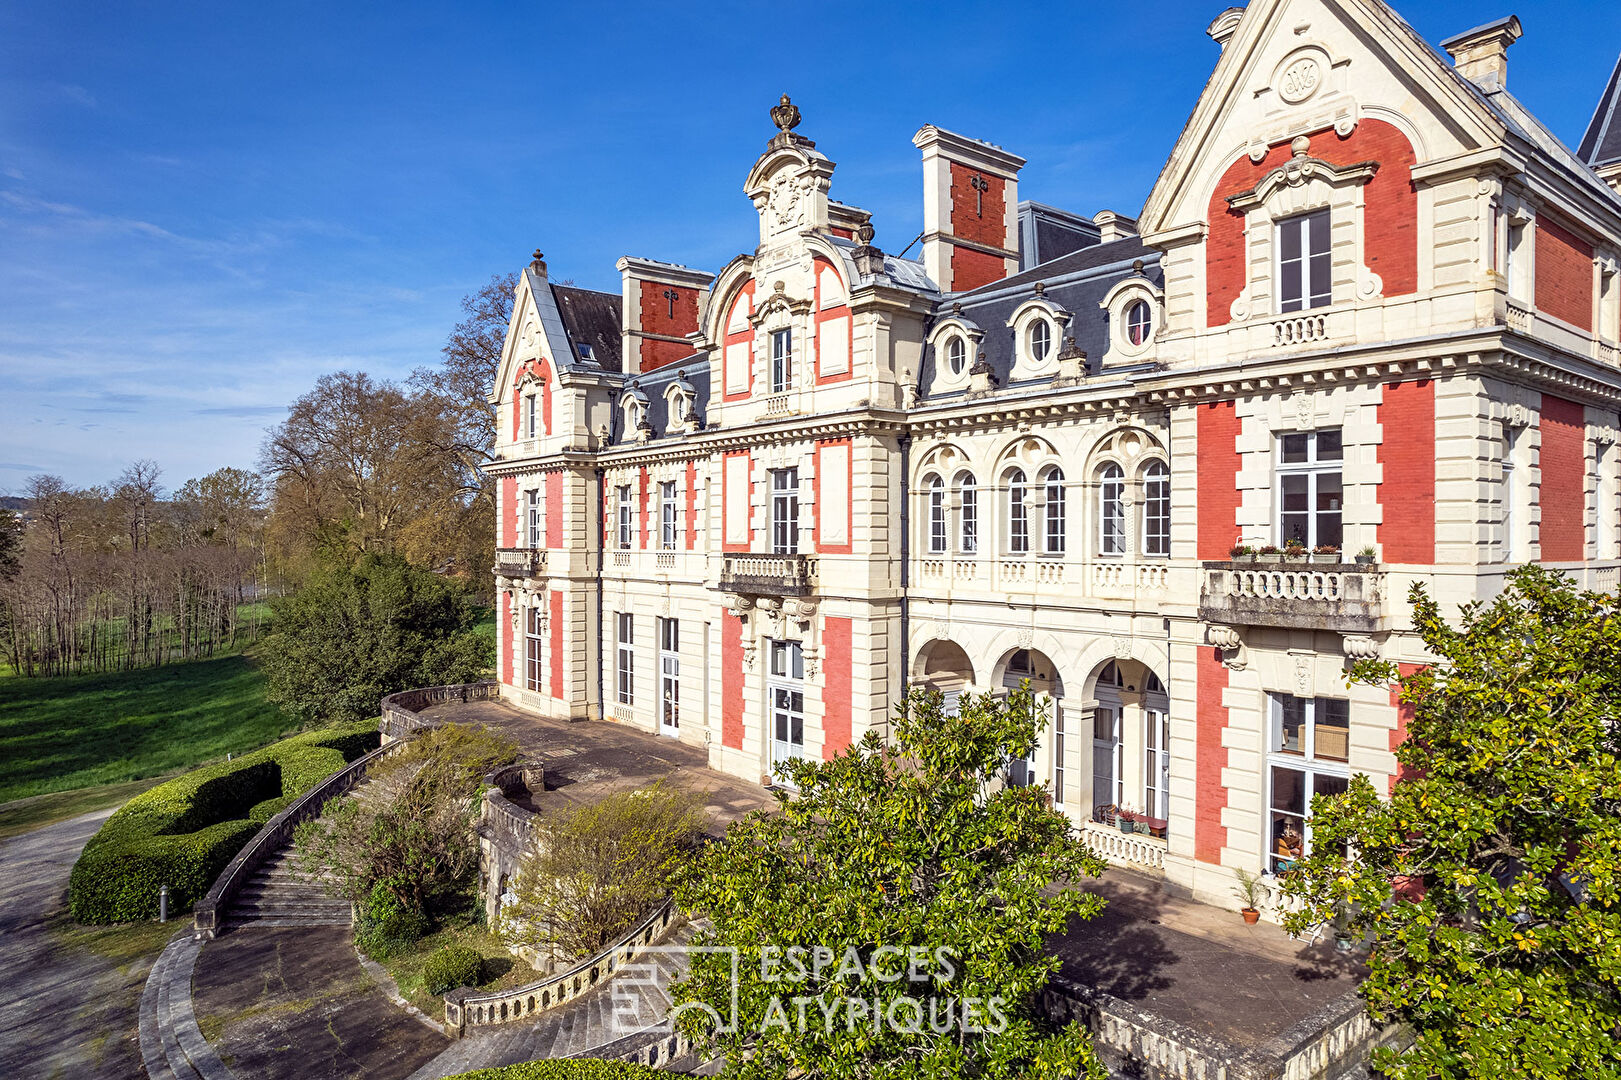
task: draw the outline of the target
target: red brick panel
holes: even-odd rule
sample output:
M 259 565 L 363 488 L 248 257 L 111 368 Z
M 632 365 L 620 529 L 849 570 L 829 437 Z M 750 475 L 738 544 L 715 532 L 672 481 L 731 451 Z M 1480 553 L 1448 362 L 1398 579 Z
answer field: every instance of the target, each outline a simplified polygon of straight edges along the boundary
M 951 191 L 950 231 L 955 235 L 976 243 L 1003 249 L 1008 247 L 1005 194 L 1005 180 L 953 161 L 950 165 Z M 981 193 L 972 185 L 975 176 L 982 177 L 987 188 Z
M 1585 483 L 1586 475 L 1584 410 L 1580 404 L 1544 394 L 1541 405 L 1540 497 L 1541 501 L 1540 560 L 1552 562 L 1573 562 L 1585 559 Z
M 1236 478 L 1241 463 L 1236 443 L 1241 425 L 1233 401 L 1200 404 L 1197 414 L 1197 540 L 1198 558 L 1205 560 L 1227 559 L 1237 537 L 1237 512 L 1240 501 Z
M 500 659 L 500 680 L 503 684 L 514 685 L 512 627 L 512 594 L 504 589 L 501 593 L 501 609 L 497 627 L 497 642 Z
M 516 476 L 506 476 L 501 478 L 497 508 L 498 518 L 498 546 L 507 548 L 516 547 L 517 480 Z
M 1414 712 L 1412 705 L 1402 701 L 1399 687 L 1392 687 L 1390 694 L 1390 702 L 1397 712 L 1397 725 L 1389 734 L 1389 748 L 1393 754 L 1398 746 L 1405 741 Z M 1388 787 L 1392 792 L 1398 781 L 1408 779 L 1414 776 L 1416 772 L 1398 764 L 1396 772 L 1388 779 Z M 1404 662 L 1398 664 L 1398 674 L 1404 678 L 1422 669 L 1424 665 Z
M 551 696 L 560 699 L 564 696 L 563 677 L 564 650 L 563 613 L 563 593 L 554 590 L 549 593 L 550 674 Z
M 1312 134 L 1309 156 L 1341 166 L 1372 160 L 1381 166 L 1364 188 L 1364 264 L 1382 278 L 1384 296 L 1406 295 L 1417 290 L 1417 197 L 1410 173 L 1417 157 L 1406 137 L 1393 124 L 1364 118 L 1348 137 L 1340 137 L 1329 128 Z M 1212 196 L 1208 211 L 1209 232 L 1206 245 L 1208 325 L 1217 326 L 1231 322 L 1230 306 L 1247 284 L 1247 259 L 1244 215 L 1231 209 L 1227 197 L 1253 189 L 1266 174 L 1291 159 L 1288 141 L 1270 147 L 1259 164 L 1243 156 L 1225 171 Z
M 1222 821 L 1222 813 L 1227 804 L 1227 790 L 1222 779 L 1222 770 L 1228 765 L 1228 751 L 1222 741 L 1222 734 L 1228 723 L 1228 711 L 1222 701 L 1222 695 L 1228 684 L 1229 671 L 1221 661 L 1219 649 L 1205 647 L 1198 650 L 1196 689 L 1196 797 L 1194 831 L 1195 857 L 1198 861 L 1220 865 L 1222 848 L 1227 844 L 1227 830 Z
M 1543 214 L 1536 221 L 1534 302 L 1539 310 L 1586 330 L 1592 330 L 1592 307 L 1595 289 L 1592 246 Z
M 696 467 L 695 462 L 687 462 L 685 480 L 686 496 L 685 527 L 687 551 L 693 550 L 695 546 L 698 519 L 696 514 L 697 500 Z
M 640 347 L 640 370 L 644 372 L 651 371 L 693 356 L 693 349 L 687 343 L 673 342 L 643 338 Z
M 1002 257 L 959 246 L 953 246 L 951 255 L 952 277 L 951 291 L 966 291 L 1004 279 L 1007 265 Z
M 828 617 L 824 621 L 823 644 L 823 661 L 824 679 L 823 758 L 829 759 L 850 745 L 852 734 L 852 619 Z
M 545 474 L 545 495 L 546 503 L 545 544 L 548 549 L 560 549 L 563 544 L 563 475 L 561 470 L 552 470 Z
M 1383 436 L 1376 457 L 1383 467 L 1383 478 L 1378 488 L 1378 499 L 1384 513 L 1378 531 L 1387 563 L 1429 564 L 1434 562 L 1435 520 L 1435 413 L 1433 380 L 1423 379 L 1411 382 L 1386 384 L 1377 412 Z
M 698 289 L 678 286 L 651 281 L 640 281 L 641 329 L 647 333 L 684 337 L 698 328 Z M 671 300 L 664 295 L 667 291 L 674 292 L 673 313 Z
M 742 749 L 744 728 L 744 686 L 742 628 L 742 620 L 723 608 L 721 617 L 722 629 L 722 727 L 723 745 L 735 749 Z

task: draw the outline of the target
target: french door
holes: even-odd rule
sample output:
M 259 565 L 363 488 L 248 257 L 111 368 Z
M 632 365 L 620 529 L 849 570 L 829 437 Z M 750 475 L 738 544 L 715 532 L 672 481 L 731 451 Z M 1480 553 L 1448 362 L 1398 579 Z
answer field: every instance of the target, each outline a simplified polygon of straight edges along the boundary
M 679 667 L 679 622 L 674 619 L 659 619 L 660 695 L 660 714 L 659 729 L 661 734 L 676 736 L 679 731 L 680 672 Z
M 804 720 L 804 670 L 801 643 L 788 641 L 771 641 L 768 688 L 772 729 L 772 757 L 773 773 L 778 762 L 805 757 Z
M 1115 706 L 1099 705 L 1094 714 L 1093 759 L 1093 795 L 1094 811 L 1105 806 L 1120 806 L 1123 802 L 1123 767 L 1121 733 L 1121 710 Z

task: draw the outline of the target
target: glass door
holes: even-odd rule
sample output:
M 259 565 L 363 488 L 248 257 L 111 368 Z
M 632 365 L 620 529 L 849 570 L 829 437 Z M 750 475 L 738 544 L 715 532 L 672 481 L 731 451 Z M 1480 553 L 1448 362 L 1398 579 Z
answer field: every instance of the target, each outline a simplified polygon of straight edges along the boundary
M 770 661 L 768 689 L 772 728 L 772 756 L 773 774 L 778 763 L 804 757 L 804 676 L 802 647 L 799 642 L 771 641 L 770 646 Z
M 679 733 L 679 625 L 676 619 L 660 619 L 660 733 L 673 736 Z
M 1123 767 L 1120 725 L 1121 711 L 1117 706 L 1099 705 L 1094 714 L 1093 765 L 1093 791 L 1094 817 L 1099 817 L 1098 811 L 1105 807 L 1119 807 L 1123 801 Z

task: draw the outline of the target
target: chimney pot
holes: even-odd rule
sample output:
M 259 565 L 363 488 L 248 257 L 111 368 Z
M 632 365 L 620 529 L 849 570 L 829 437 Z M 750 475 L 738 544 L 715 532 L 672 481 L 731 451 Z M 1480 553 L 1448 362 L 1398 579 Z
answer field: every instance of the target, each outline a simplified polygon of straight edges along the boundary
M 1518 16 L 1510 15 L 1456 35 L 1442 42 L 1441 46 L 1452 56 L 1457 72 L 1485 90 L 1497 90 L 1506 88 L 1507 49 L 1524 33 Z

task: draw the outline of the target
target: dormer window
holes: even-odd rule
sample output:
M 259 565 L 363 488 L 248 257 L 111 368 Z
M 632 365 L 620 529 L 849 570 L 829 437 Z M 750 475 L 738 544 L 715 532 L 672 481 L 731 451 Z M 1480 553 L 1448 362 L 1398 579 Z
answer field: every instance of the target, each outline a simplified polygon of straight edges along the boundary
M 953 336 L 949 341 L 947 347 L 947 366 L 952 376 L 959 376 L 963 373 L 966 363 L 966 349 L 964 339 L 959 336 Z
M 1052 333 L 1050 324 L 1045 318 L 1037 318 L 1031 324 L 1027 332 L 1028 338 L 1028 351 L 1033 364 L 1040 364 L 1045 361 L 1050 350 Z
M 771 393 L 775 394 L 787 392 L 791 387 L 792 373 L 792 330 L 783 329 L 771 333 Z
M 1140 346 L 1147 343 L 1152 333 L 1152 312 L 1147 300 L 1137 300 L 1130 304 L 1126 312 L 1126 336 L 1129 343 L 1134 346 Z
M 1279 310 L 1284 313 L 1325 306 L 1331 303 L 1330 213 L 1325 209 L 1281 221 L 1277 226 L 1278 248 L 1278 288 Z

